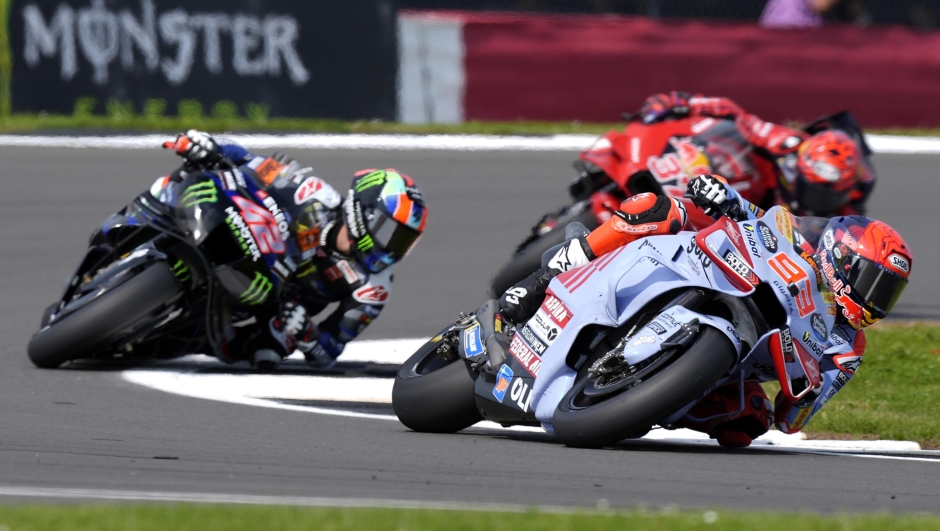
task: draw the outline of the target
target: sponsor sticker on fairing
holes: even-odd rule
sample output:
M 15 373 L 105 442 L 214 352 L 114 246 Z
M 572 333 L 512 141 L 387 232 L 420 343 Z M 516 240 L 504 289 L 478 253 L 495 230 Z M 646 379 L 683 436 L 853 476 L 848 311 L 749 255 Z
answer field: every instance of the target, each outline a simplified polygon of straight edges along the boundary
M 493 390 L 494 397 L 502 404 L 506 393 L 514 376 L 513 371 L 506 365 L 502 365 L 499 370 L 497 376 L 497 380 Z
M 821 314 L 817 313 L 813 313 L 811 316 L 811 323 L 814 333 L 818 340 L 823 342 L 827 341 L 828 337 L 828 331 L 824 319 Z
M 777 244 L 778 240 L 768 225 L 762 221 L 757 221 L 757 230 L 758 236 L 763 246 L 771 253 L 776 253 L 778 248 Z
M 791 363 L 795 361 L 793 344 L 791 334 L 789 327 L 785 327 L 780 330 L 780 336 L 781 346 L 784 357 L 784 361 L 787 363 Z
M 748 223 L 744 223 L 742 226 L 744 229 L 744 236 L 751 254 L 758 258 L 762 258 L 762 253 L 758 245 L 756 230 L 754 226 Z
M 564 328 L 571 318 L 572 314 L 561 300 L 556 297 L 552 293 L 548 293 L 541 307 L 559 327 Z
M 464 331 L 464 353 L 468 358 L 477 356 L 483 354 L 485 351 L 482 343 L 480 325 L 476 324 Z
M 536 353 L 540 355 L 544 353 L 547 348 L 547 345 L 541 341 L 528 325 L 525 325 L 519 330 L 522 337 Z
M 559 329 L 554 324 L 550 317 L 540 308 L 533 317 L 527 324 L 547 345 L 551 345 L 557 337 L 559 333 Z
M 532 393 L 527 383 L 520 378 L 516 378 L 512 383 L 510 393 L 511 400 L 524 412 L 528 412 L 532 398 Z
M 509 349 L 509 351 L 523 367 L 526 371 L 534 377 L 537 377 L 542 361 L 538 355 L 528 347 L 518 334 L 513 337 Z

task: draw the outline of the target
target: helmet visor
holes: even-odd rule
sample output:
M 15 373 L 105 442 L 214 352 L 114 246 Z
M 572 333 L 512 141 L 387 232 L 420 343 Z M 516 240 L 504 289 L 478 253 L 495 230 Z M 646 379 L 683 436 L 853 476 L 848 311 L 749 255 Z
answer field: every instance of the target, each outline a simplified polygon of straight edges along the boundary
M 397 221 L 380 209 L 375 209 L 367 223 L 368 231 L 372 238 L 375 245 L 386 253 L 394 260 L 400 260 L 413 248 L 420 236 L 420 232 Z
M 884 318 L 890 312 L 908 284 L 908 280 L 878 264 L 866 258 L 853 254 L 848 274 L 843 275 L 856 298 L 877 318 Z
M 849 191 L 840 191 L 834 190 L 831 184 L 822 183 L 804 182 L 800 187 L 799 208 L 805 212 L 820 216 L 834 215 L 838 209 L 849 203 Z

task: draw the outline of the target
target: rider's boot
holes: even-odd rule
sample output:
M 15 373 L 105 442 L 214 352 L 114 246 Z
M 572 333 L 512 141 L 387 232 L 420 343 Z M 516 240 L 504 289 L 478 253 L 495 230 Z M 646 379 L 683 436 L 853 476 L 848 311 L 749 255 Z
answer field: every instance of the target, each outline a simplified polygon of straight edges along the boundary
M 500 299 L 501 314 L 512 323 L 519 324 L 526 322 L 533 316 L 544 299 L 549 283 L 557 276 L 572 269 L 587 264 L 595 257 L 583 234 L 578 234 L 560 246 L 543 267 L 534 272 L 528 277 L 507 290 Z M 577 233 L 584 229 L 582 224 L 573 222 L 567 231 Z
M 740 448 L 749 446 L 753 440 L 769 430 L 773 417 L 773 406 L 760 385 L 755 382 L 744 382 L 744 409 L 736 414 L 741 405 L 741 385 L 735 382 L 720 387 L 708 394 L 692 408 L 687 413 L 676 425 L 706 433 L 724 447 Z
M 679 200 L 644 192 L 625 200 L 611 218 L 587 235 L 583 225 L 572 223 L 566 229 L 566 242 L 544 263 L 543 267 L 505 292 L 500 299 L 504 317 L 519 325 L 531 318 L 543 301 L 549 284 L 553 278 L 572 269 L 585 265 L 596 258 L 643 237 L 678 233 L 686 223 L 687 215 L 684 207 Z

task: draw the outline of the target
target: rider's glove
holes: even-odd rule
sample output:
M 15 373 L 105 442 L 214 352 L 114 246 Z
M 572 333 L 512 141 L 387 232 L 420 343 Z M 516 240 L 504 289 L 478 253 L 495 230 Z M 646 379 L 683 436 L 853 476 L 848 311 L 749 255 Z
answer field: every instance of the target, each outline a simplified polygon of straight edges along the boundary
M 192 129 L 183 134 L 178 135 L 174 143 L 168 142 L 164 144 L 165 148 L 173 149 L 177 154 L 193 164 L 199 166 L 206 166 L 219 160 L 221 156 L 218 145 L 212 137 L 206 133 Z
M 735 220 L 740 220 L 745 218 L 737 192 L 730 186 L 724 178 L 716 175 L 700 175 L 689 182 L 685 197 L 690 198 L 694 204 L 702 208 L 705 214 L 717 219 L 723 215 Z
M 678 116 L 686 115 L 690 112 L 689 101 L 690 96 L 687 92 L 673 91 L 669 93 L 663 93 L 654 95 L 647 98 L 642 105 L 638 114 L 645 124 L 649 124 L 661 121 L 671 114 Z

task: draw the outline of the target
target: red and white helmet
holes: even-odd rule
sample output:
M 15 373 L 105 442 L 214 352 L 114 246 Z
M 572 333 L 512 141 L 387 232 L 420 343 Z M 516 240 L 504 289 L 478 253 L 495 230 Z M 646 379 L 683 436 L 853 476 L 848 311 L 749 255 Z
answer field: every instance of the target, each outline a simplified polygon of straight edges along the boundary
M 802 143 L 798 149 L 797 167 L 799 172 L 795 185 L 795 199 L 800 210 L 808 214 L 824 216 L 833 214 L 840 208 L 849 202 L 850 193 L 857 183 L 860 158 L 859 150 L 854 141 L 846 134 L 840 131 L 828 130 L 814 135 Z
M 912 253 L 898 232 L 885 223 L 860 216 L 843 216 L 832 219 L 823 231 L 817 250 L 826 280 L 844 319 L 855 329 L 861 329 L 871 325 L 887 316 L 908 284 L 912 262 Z

